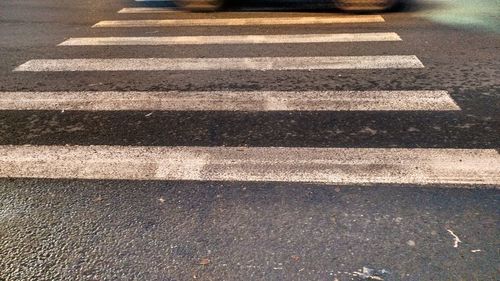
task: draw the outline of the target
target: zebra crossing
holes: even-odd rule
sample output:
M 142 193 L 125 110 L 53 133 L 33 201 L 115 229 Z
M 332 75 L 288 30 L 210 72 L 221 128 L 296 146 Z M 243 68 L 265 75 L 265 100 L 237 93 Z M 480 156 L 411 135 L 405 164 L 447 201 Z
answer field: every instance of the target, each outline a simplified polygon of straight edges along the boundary
M 338 57 L 259 57 L 235 58 L 178 58 L 174 59 L 166 58 L 157 58 L 125 59 L 121 58 L 115 59 L 68 59 L 32 60 L 16 68 L 14 71 L 45 72 L 58 71 L 178 71 L 201 70 L 300 70 L 343 69 L 375 69 L 398 68 L 423 68 L 424 66 L 416 56 L 340 56 Z
M 300 147 L 161 147 L 96 145 L 92 146 L 12 146 L 0 146 L 0 177 L 95 179 L 160 180 L 297 182 L 331 184 L 426 184 L 500 185 L 500 155 L 493 149 L 413 148 L 332 148 Z M 90 92 L 74 90 L 64 92 L 3 92 L 0 96 L 0 110 L 11 110 L 72 111 L 230 111 L 272 112 L 277 111 L 299 112 L 368 111 L 375 112 L 388 111 L 426 111 L 441 112 L 461 110 L 449 93 L 440 89 L 428 90 L 356 91 L 348 89 L 341 91 L 312 91 L 306 88 L 299 91 L 127 91 Z M 281 72 L 306 70 L 327 71 L 331 70 L 346 71 L 396 69 L 401 71 L 424 69 L 426 64 L 413 54 L 342 56 L 308 56 L 305 51 L 303 56 L 278 56 L 203 58 L 199 57 L 181 58 L 148 57 L 144 58 L 71 58 L 31 59 L 12 70 L 19 73 L 85 72 L 236 71 L 274 71 L 277 76 Z M 348 33 L 273 35 L 266 34 L 203 36 L 186 34 L 181 36 L 107 37 L 74 37 L 61 42 L 56 48 L 109 46 L 107 47 L 194 45 L 198 46 L 236 44 L 255 46 L 259 44 L 311 44 L 320 43 L 339 44 L 343 43 L 368 44 L 375 42 L 397 43 L 405 39 L 394 32 L 372 32 L 368 33 Z M 385 24 L 385 19 L 381 15 L 328 16 L 170 19 L 102 20 L 91 27 L 95 29 L 151 28 L 267 26 L 378 24 Z M 129 15 L 175 13 L 171 8 L 123 8 L 116 13 Z
M 46 110 L 69 111 L 83 110 L 88 111 L 138 111 L 142 110 L 161 111 L 309 111 L 451 111 L 459 111 L 460 107 L 456 104 L 446 91 L 305 91 L 301 92 L 271 91 L 238 92 L 234 91 L 220 91 L 214 92 L 207 91 L 203 92 L 3 92 L 0 98 L 0 110 Z
M 150 45 L 154 46 L 161 45 L 198 45 L 221 44 L 276 44 L 321 43 L 350 42 L 380 42 L 401 41 L 402 39 L 394 32 L 388 33 L 378 33 L 320 34 L 275 35 L 246 35 L 224 36 L 181 36 L 159 37 L 103 37 L 71 38 L 58 45 L 61 46 L 121 46 Z
M 63 146 L 42 146 L 38 147 L 0 147 L 0 161 L 4 177 L 102 179 L 219 181 L 298 182 L 339 184 L 367 184 L 380 183 L 395 184 L 497 184 L 500 179 L 498 168 L 499 154 L 493 150 L 427 149 L 398 149 L 370 148 L 360 149 L 338 148 L 270 148 L 226 147 L 153 147 L 93 146 L 67 147 Z
M 380 16 L 364 15 L 359 15 L 357 16 L 325 17 L 283 17 L 269 18 L 265 17 L 261 18 L 218 18 L 196 19 L 175 19 L 153 20 L 116 20 L 102 21 L 97 23 L 92 27 L 99 28 L 154 27 L 194 26 L 237 26 L 280 25 L 298 25 L 333 24 L 371 23 L 378 23 L 385 22 L 384 18 Z

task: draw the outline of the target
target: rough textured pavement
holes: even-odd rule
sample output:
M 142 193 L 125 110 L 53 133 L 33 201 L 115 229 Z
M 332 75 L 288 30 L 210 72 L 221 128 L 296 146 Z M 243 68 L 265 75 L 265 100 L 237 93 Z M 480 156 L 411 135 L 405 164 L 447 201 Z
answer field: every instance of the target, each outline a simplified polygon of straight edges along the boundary
M 121 8 L 147 5 L 130 1 L 72 0 L 9 0 L 0 2 L 0 91 L 93 91 L 298 90 L 446 90 L 462 111 L 436 112 L 397 111 L 393 112 L 255 112 L 93 111 L 0 111 L 0 145 L 90 145 L 303 147 L 499 149 L 500 66 L 498 59 L 500 40 L 490 6 L 486 3 L 462 18 L 464 1 L 447 11 L 442 1 L 421 3 L 408 10 L 385 14 L 385 23 L 330 25 L 145 28 L 100 29 L 90 27 L 101 20 L 192 18 L 272 17 L 338 15 L 337 11 L 299 7 L 290 11 L 254 11 L 269 7 L 268 3 L 252 6 L 253 11 L 237 6 L 226 12 L 211 14 L 116 14 Z M 288 183 L 56 180 L 28 179 L 0 179 L 0 280 L 347 280 L 500 280 L 499 186 L 415 186 L 386 185 L 340 186 Z M 71 58 L 126 58 L 253 57 L 276 56 L 299 57 L 304 56 L 417 55 L 426 69 L 276 71 L 100 72 L 25 73 L 13 72 L 16 67 L 32 59 Z M 56 47 L 69 37 L 275 34 L 313 33 L 370 32 L 397 32 L 404 41 L 398 42 L 293 44 L 277 45 L 132 46 Z
M 479 190 L 385 187 L 370 188 L 309 186 L 284 184 L 249 184 L 122 182 L 90 182 L 11 180 L 2 182 L 1 242 L 2 256 L 2 272 L 7 280 L 192 280 L 335 280 L 359 280 L 352 275 L 363 267 L 378 270 L 387 270 L 383 280 L 498 280 L 498 192 L 494 190 Z M 456 234 L 462 242 L 454 249 L 454 238 L 447 230 Z

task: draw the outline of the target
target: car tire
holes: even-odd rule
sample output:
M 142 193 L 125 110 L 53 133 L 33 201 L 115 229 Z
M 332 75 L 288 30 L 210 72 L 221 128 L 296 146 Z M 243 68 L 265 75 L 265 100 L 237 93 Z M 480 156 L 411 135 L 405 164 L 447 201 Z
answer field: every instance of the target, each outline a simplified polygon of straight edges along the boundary
M 224 0 L 176 0 L 175 2 L 178 7 L 185 10 L 195 12 L 211 12 L 216 11 L 221 9 L 224 3 Z
M 334 3 L 337 8 L 344 11 L 384 11 L 389 10 L 393 8 L 399 4 L 400 0 L 334 0 Z

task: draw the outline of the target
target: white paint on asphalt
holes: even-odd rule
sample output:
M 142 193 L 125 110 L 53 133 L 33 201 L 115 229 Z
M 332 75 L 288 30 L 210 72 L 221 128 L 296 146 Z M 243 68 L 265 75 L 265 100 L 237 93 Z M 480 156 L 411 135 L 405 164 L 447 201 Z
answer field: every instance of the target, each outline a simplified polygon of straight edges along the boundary
M 355 15 L 357 16 L 323 17 L 295 17 L 251 18 L 214 18 L 192 19 L 174 19 L 152 20 L 122 20 L 102 21 L 97 23 L 92 27 L 157 27 L 180 26 L 234 26 L 257 25 L 296 25 L 319 24 L 337 24 L 360 23 L 371 23 L 384 22 L 384 18 L 379 15 Z
M 440 184 L 500 185 L 500 154 L 493 149 L 430 149 L 370 148 L 293 148 L 271 147 L 267 148 L 247 147 L 140 147 L 118 146 L 0 146 L 0 177 L 5 178 L 99 179 L 145 180 L 241 181 L 270 182 L 292 182 L 336 184 Z
M 242 92 L 226 91 L 218 91 L 214 92 L 0 92 L 0 110 L 52 110 L 115 111 L 456 111 L 461 109 L 445 91 L 308 91 L 304 92 L 280 91 L 246 91 Z
M 392 56 L 348 56 L 326 57 L 258 57 L 236 58 L 148 58 L 126 59 L 121 58 L 111 59 L 43 59 L 31 60 L 16 68 L 14 71 L 28 71 L 35 72 L 58 71 L 184 71 L 207 70 L 315 70 L 342 69 L 356 69 L 423 68 L 424 66 L 416 56 L 402 56 L 394 55 Z
M 139 7 L 135 8 L 124 8 L 117 12 L 119 13 L 126 14 L 138 14 L 145 13 L 149 14 L 154 13 L 167 13 L 178 12 L 180 11 L 176 9 L 171 7 Z
M 401 38 L 395 33 L 353 33 L 331 34 L 308 34 L 286 35 L 246 35 L 224 36 L 183 36 L 161 37 L 101 37 L 79 38 L 71 38 L 58 45 L 63 46 L 102 46 L 125 45 L 177 45 L 188 44 L 192 45 L 215 44 L 275 44 L 298 43 L 324 43 L 347 42 L 366 42 L 389 41 L 401 41 Z
M 446 230 L 453 236 L 454 240 L 454 246 L 452 247 L 457 248 L 458 248 L 460 242 L 461 243 L 463 242 L 460 239 L 452 230 L 448 229 Z

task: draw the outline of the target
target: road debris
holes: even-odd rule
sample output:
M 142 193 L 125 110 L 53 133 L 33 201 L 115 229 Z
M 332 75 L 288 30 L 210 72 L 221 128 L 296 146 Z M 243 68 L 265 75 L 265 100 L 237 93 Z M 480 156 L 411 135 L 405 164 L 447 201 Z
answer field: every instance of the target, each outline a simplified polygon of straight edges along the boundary
M 359 131 L 359 133 L 372 135 L 372 136 L 377 134 L 377 130 L 373 129 L 369 127 L 364 127 L 363 129 Z
M 211 261 L 209 261 L 211 260 L 207 258 L 203 258 L 199 261 L 199 265 L 203 265 L 204 266 L 209 265 Z
M 384 281 L 383 276 L 389 273 L 389 271 L 384 269 L 380 270 L 377 270 L 366 267 L 363 267 L 361 272 L 353 272 L 353 275 L 361 278 L 367 280 L 375 280 Z
M 458 248 L 458 244 L 461 243 L 462 243 L 462 242 L 456 234 L 451 230 L 447 229 L 447 230 L 454 238 L 454 248 Z
M 483 251 L 479 249 L 470 250 L 472 251 L 470 252 L 475 253 Z

